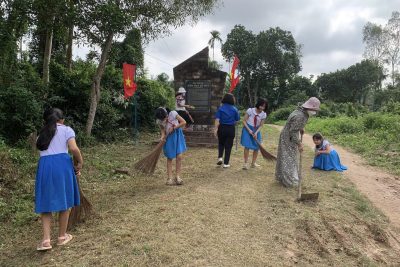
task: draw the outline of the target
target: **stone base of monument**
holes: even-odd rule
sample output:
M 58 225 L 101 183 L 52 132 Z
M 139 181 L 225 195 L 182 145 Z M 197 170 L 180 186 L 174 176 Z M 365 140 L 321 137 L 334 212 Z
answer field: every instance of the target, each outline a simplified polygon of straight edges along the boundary
M 187 146 L 192 146 L 192 147 L 196 146 L 201 147 L 217 147 L 218 143 L 218 141 L 214 136 L 213 131 L 212 131 L 214 126 L 212 125 L 193 125 L 193 131 L 184 131 L 185 138 Z

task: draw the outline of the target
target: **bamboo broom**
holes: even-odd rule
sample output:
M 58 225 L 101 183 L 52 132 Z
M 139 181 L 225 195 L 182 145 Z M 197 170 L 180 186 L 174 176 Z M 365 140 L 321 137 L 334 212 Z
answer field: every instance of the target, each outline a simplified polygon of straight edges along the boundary
M 81 188 L 78 176 L 80 175 L 80 173 L 76 175 L 80 196 L 80 205 L 78 206 L 74 206 L 71 210 L 69 216 L 68 225 L 68 229 L 69 229 L 73 228 L 76 224 L 81 222 L 85 220 L 82 219 L 84 213 L 85 218 L 87 215 L 87 217 L 91 215 L 93 211 L 93 209 L 92 205 L 83 193 L 82 189 Z
M 259 147 L 260 152 L 264 159 L 269 160 L 276 160 L 277 158 L 266 150 L 261 144 L 258 140 L 257 138 L 254 138 L 257 143 Z
M 153 174 L 155 170 L 157 163 L 165 143 L 165 140 L 159 142 L 153 150 L 143 158 L 142 159 L 135 163 L 134 168 L 137 170 L 147 174 Z

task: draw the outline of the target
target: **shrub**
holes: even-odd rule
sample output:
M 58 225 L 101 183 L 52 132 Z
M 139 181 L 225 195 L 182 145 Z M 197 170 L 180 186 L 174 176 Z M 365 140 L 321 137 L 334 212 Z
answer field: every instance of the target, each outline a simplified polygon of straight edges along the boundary
M 349 134 L 362 133 L 365 129 L 362 120 L 356 120 L 352 118 L 348 117 L 335 117 L 337 118 L 327 119 L 313 118 L 308 122 L 307 126 L 307 130 L 314 132 L 320 132 L 324 135 L 330 136 L 329 135 Z
M 148 128 L 153 129 L 155 126 L 154 112 L 156 108 L 161 106 L 165 106 L 171 109 L 175 109 L 174 92 L 173 88 L 164 83 L 157 81 L 143 79 L 138 80 L 138 87 L 137 91 L 138 97 L 138 113 L 139 117 L 140 125 Z
M 42 106 L 41 102 L 37 101 L 34 94 L 17 83 L 12 85 L 11 86 L 0 91 L 0 135 L 10 142 L 15 143 L 19 140 L 25 138 L 39 127 L 42 120 Z
M 391 101 L 389 102 L 381 108 L 381 111 L 386 113 L 390 113 L 400 115 L 400 102 Z
M 294 105 L 278 109 L 272 112 L 267 118 L 267 122 L 270 123 L 271 123 L 284 120 L 286 121 L 289 116 L 297 107 Z

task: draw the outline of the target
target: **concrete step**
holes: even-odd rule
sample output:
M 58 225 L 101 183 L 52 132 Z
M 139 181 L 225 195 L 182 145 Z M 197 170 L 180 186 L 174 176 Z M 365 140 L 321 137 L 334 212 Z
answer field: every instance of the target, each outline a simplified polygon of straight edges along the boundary
M 215 135 L 211 132 L 206 132 L 196 131 L 192 131 L 190 132 L 184 132 L 184 135 L 187 136 L 205 136 L 210 137 Z
M 214 148 L 218 146 L 218 144 L 216 143 L 209 143 L 205 142 L 201 143 L 197 142 L 186 142 L 186 145 L 190 147 L 201 147 Z
M 186 142 L 190 142 L 205 143 L 213 143 L 217 144 L 218 143 L 217 139 L 214 138 L 210 139 L 212 138 L 198 138 L 188 137 L 190 138 L 185 138 Z

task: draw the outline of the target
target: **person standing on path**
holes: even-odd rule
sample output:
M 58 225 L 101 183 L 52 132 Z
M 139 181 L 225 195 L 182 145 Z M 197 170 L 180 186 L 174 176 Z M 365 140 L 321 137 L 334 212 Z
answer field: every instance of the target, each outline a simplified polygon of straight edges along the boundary
M 262 142 L 261 133 L 262 128 L 267 115 L 265 111 L 268 107 L 267 101 L 263 99 L 259 99 L 256 104 L 254 108 L 250 108 L 247 110 L 243 120 L 243 126 L 241 138 L 241 144 L 244 148 L 244 164 L 243 169 L 248 170 L 249 168 L 248 161 L 250 150 L 253 150 L 253 153 L 251 165 L 252 168 L 259 167 L 256 161 L 258 154 L 259 146 L 255 139 L 257 139 L 260 143 Z
M 303 148 L 300 137 L 304 132 L 304 128 L 310 116 L 314 116 L 320 107 L 320 101 L 315 97 L 310 97 L 305 103 L 290 114 L 284 127 L 281 132 L 279 141 L 275 174 L 276 180 L 286 187 L 297 186 L 299 178 L 298 171 L 298 161 L 297 159 L 298 151 L 302 154 Z
M 180 87 L 175 95 L 176 101 L 176 107 L 175 109 L 182 118 L 186 121 L 186 125 L 184 129 L 185 130 L 189 130 L 189 131 L 193 130 L 193 127 L 194 121 L 188 110 L 186 108 L 194 109 L 194 106 L 188 105 L 186 105 L 185 94 L 186 94 L 186 90 L 182 87 Z
M 235 137 L 235 127 L 236 123 L 240 120 L 240 116 L 238 110 L 234 105 L 235 103 L 235 99 L 233 95 L 227 92 L 224 96 L 221 102 L 222 104 L 219 108 L 216 113 L 214 133 L 215 137 L 218 138 L 218 158 L 217 165 L 222 165 L 223 163 L 223 168 L 227 168 L 230 167 L 229 163 L 231 151 L 233 146 L 233 141 Z M 224 151 L 226 153 L 223 160 Z

